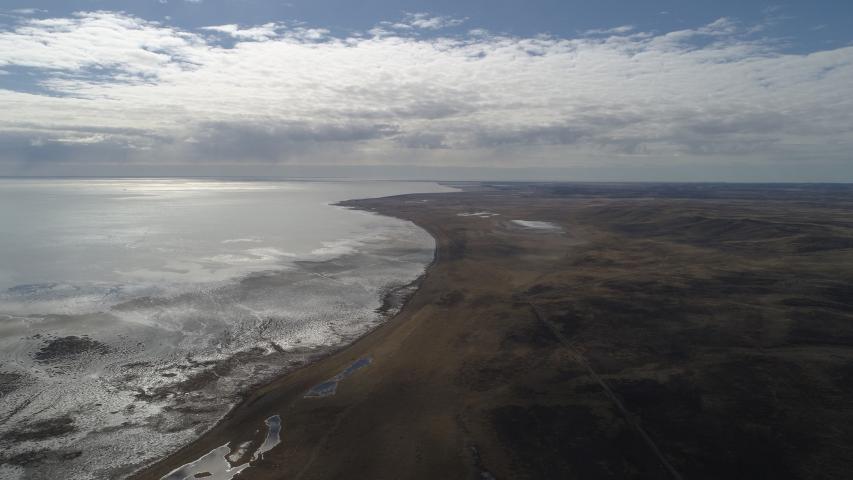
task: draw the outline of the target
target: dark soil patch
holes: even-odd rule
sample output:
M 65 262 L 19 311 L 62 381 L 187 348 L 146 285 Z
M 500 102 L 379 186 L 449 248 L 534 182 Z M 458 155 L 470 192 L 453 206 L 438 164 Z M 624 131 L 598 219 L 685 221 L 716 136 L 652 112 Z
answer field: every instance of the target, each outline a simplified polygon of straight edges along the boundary
M 75 431 L 74 420 L 68 416 L 64 416 L 51 419 L 43 420 L 28 424 L 21 428 L 12 431 L 6 434 L 5 438 L 12 441 L 17 442 L 46 439 L 65 435 Z
M 34 354 L 34 358 L 39 362 L 48 363 L 62 360 L 70 357 L 74 357 L 89 353 L 92 354 L 104 355 L 110 352 L 110 348 L 106 345 L 90 338 L 85 336 L 69 336 L 56 338 L 46 341 L 44 347 Z
M 19 386 L 24 376 L 18 373 L 0 372 L 0 396 L 3 396 L 16 390 Z

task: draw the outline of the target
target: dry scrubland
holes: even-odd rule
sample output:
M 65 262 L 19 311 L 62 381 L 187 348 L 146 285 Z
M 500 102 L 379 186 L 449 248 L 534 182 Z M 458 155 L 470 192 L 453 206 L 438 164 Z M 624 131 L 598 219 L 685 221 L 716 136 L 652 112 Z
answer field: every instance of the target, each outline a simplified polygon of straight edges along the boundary
M 400 315 L 350 347 L 257 390 L 221 424 L 192 445 L 140 475 L 152 479 L 228 441 L 262 440 L 264 418 L 281 414 L 283 443 L 245 472 L 247 478 L 319 479 L 324 478 L 579 478 L 807 479 L 848 478 L 853 470 L 853 240 L 853 186 L 789 185 L 489 184 L 464 186 L 464 192 L 350 201 L 348 205 L 414 221 L 434 235 L 438 243 L 437 260 Z M 309 389 L 366 355 L 374 361 L 340 383 L 334 397 L 302 398 Z M 555 222 L 564 232 L 530 229 L 510 222 L 515 219 Z M 496 216 L 458 216 L 474 212 L 494 212 Z

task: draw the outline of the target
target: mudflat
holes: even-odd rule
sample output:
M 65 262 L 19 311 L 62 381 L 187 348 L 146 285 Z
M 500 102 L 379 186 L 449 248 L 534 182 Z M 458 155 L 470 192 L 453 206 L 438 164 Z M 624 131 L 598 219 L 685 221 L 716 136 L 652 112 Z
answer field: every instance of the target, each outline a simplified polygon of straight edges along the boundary
M 214 428 L 188 446 L 137 474 L 136 479 L 156 479 L 229 443 L 232 465 L 245 464 L 261 444 L 272 445 L 236 478 L 268 479 L 533 478 L 842 479 L 853 473 L 853 239 L 853 187 L 842 185 L 604 184 L 463 184 L 461 192 L 412 195 L 344 202 L 348 206 L 413 221 L 436 237 L 437 258 L 398 315 L 345 349 L 257 389 Z M 280 416 L 280 443 L 270 443 L 265 419 Z

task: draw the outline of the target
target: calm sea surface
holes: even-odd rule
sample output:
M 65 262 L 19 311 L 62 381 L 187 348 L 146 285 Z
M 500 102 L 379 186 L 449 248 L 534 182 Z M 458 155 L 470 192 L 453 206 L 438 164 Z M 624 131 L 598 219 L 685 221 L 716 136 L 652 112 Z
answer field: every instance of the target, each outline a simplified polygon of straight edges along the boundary
M 329 347 L 348 342 L 384 319 L 376 312 L 384 293 L 414 281 L 433 258 L 433 239 L 411 223 L 331 205 L 339 200 L 451 190 L 433 183 L 288 181 L 268 182 L 162 179 L 37 180 L 0 178 L 0 478 L 117 478 L 174 449 L 210 427 L 251 385 L 311 359 Z

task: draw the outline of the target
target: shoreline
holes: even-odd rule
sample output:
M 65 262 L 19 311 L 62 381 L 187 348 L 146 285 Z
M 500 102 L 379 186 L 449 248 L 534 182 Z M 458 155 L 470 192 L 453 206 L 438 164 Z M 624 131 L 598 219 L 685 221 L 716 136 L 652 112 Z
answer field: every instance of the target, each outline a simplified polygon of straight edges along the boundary
M 377 214 L 409 222 L 427 233 L 434 241 L 433 255 L 431 261 L 425 265 L 423 273 L 409 283 L 395 287 L 383 293 L 380 297 L 380 306 L 374 311 L 385 318 L 352 340 L 339 345 L 322 348 L 323 352 L 309 353 L 314 357 L 304 363 L 285 370 L 264 382 L 254 385 L 241 395 L 242 398 L 208 429 L 198 435 L 190 442 L 177 450 L 154 462 L 143 466 L 129 473 L 125 478 L 134 480 L 141 479 L 153 479 L 158 480 L 176 468 L 199 459 L 211 451 L 203 452 L 195 458 L 191 457 L 199 452 L 198 443 L 202 441 L 215 430 L 225 427 L 243 409 L 249 408 L 264 397 L 267 391 L 297 374 L 316 367 L 326 361 L 337 363 L 333 358 L 339 356 L 346 356 L 360 344 L 383 329 L 387 328 L 406 312 L 408 306 L 439 261 L 440 246 L 438 236 L 425 225 L 404 217 L 377 212 L 374 208 L 363 206 L 362 202 L 374 200 L 388 200 L 411 195 L 439 195 L 437 194 L 404 194 L 385 197 L 344 200 L 332 205 Z M 394 302 L 398 303 L 395 313 L 389 315 L 388 311 L 395 310 Z
M 751 477 L 808 478 L 815 465 L 826 465 L 827 478 L 841 478 L 852 469 L 846 431 L 828 428 L 851 416 L 834 399 L 851 397 L 849 375 L 853 352 L 841 346 L 850 344 L 849 283 L 853 268 L 838 269 L 853 257 L 853 224 L 839 222 L 853 201 L 848 190 L 828 199 L 821 188 L 805 189 L 796 196 L 767 187 L 716 187 L 711 196 L 705 187 L 611 186 L 518 184 L 441 194 L 416 194 L 343 202 L 347 206 L 407 220 L 428 232 L 436 242 L 435 256 L 417 290 L 396 316 L 340 351 L 258 389 L 220 425 L 136 478 L 159 480 L 162 475 L 230 441 L 259 437 L 265 417 L 281 415 L 280 443 L 252 465 L 246 477 L 253 480 L 367 478 L 371 480 L 505 478 L 725 478 L 745 472 Z M 560 229 L 521 228 L 547 221 Z M 821 396 L 802 396 L 807 391 L 827 392 Z M 321 393 L 305 399 L 308 390 Z
M 412 294 L 435 257 L 435 241 L 427 232 L 409 222 L 365 212 L 350 211 L 336 204 L 349 191 L 354 199 L 361 190 L 339 185 L 320 203 L 341 226 L 322 225 L 320 231 L 293 234 L 320 240 L 275 265 L 282 267 L 241 274 L 215 285 L 216 291 L 199 293 L 192 289 L 174 296 L 154 295 L 104 301 L 103 312 L 51 315 L 44 332 L 26 332 L 28 344 L 16 347 L 37 367 L 55 369 L 60 374 L 44 374 L 44 389 L 40 377 L 17 374 L 10 368 L 0 374 L 7 383 L 0 391 L 6 402 L 4 430 L 0 433 L 9 448 L 0 458 L 0 477 L 67 475 L 74 478 L 126 478 L 188 445 L 221 422 L 254 391 L 283 376 L 337 352 L 392 318 Z M 115 321 L 128 317 L 132 320 L 153 312 L 166 318 L 200 322 L 183 329 L 181 336 L 165 333 L 155 324 Z M 33 399 L 59 398 L 47 412 Z M 73 383 L 72 388 L 53 388 L 56 379 Z M 86 383 L 75 380 L 77 371 L 97 371 L 82 378 Z M 380 196 L 400 190 L 383 187 L 375 191 Z M 139 451 L 116 451 L 119 445 L 132 445 Z M 10 417 L 27 408 L 38 413 L 31 416 L 26 411 L 17 418 Z M 196 326 L 204 332 L 187 341 Z M 89 328 L 107 321 L 110 329 Z M 121 335 L 125 330 L 148 335 Z M 216 305 L 218 296 L 229 302 Z M 29 395 L 37 390 L 49 395 Z

